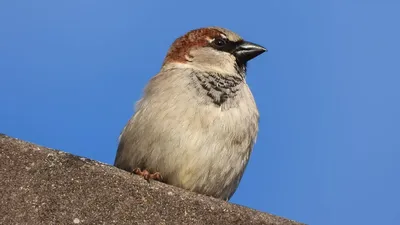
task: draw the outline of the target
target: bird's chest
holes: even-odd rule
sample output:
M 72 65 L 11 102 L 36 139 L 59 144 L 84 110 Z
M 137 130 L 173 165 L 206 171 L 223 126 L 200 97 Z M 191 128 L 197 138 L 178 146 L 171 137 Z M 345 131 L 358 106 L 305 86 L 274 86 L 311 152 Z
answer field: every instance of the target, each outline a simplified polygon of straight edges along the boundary
M 185 143 L 180 152 L 180 157 L 185 159 L 176 175 L 177 182 L 191 189 L 199 188 L 197 181 L 203 184 L 220 184 L 223 189 L 230 188 L 230 184 L 238 179 L 242 173 L 248 160 L 257 130 L 257 113 L 255 109 L 249 110 L 244 101 L 233 106 L 223 108 L 224 104 L 217 106 L 212 104 L 204 105 L 193 105 L 193 114 L 189 120 L 189 124 L 181 126 L 187 128 L 185 135 L 180 137 L 180 143 Z
M 197 102 L 193 102 L 192 107 L 192 115 L 190 120 L 190 129 L 194 129 L 194 133 L 199 133 L 204 138 L 205 144 L 215 143 L 215 148 L 229 148 L 236 147 L 240 150 L 247 147 L 249 142 L 254 139 L 258 128 L 258 111 L 251 96 L 246 95 L 244 89 L 240 90 L 238 89 L 234 97 L 230 96 L 222 102 L 218 104 L 209 96 L 201 98 Z
M 223 78 L 211 75 L 205 76 L 197 74 L 193 85 L 195 91 L 189 93 L 191 104 L 187 112 L 191 113 L 191 127 L 195 129 L 200 129 L 205 137 L 209 139 L 212 136 L 222 141 L 228 142 L 235 139 L 242 139 L 246 137 L 251 138 L 254 132 L 249 132 L 252 130 L 257 130 L 258 116 L 258 111 L 251 93 L 247 85 L 241 80 L 235 77 Z
M 207 95 L 210 90 L 198 85 L 167 95 L 161 94 L 156 98 L 147 101 L 147 107 L 157 106 L 157 114 L 147 113 L 144 106 L 140 115 L 144 117 L 136 120 L 146 121 L 150 123 L 146 128 L 153 134 L 151 139 L 146 141 L 155 160 L 146 162 L 148 167 L 161 171 L 169 182 L 193 190 L 199 187 L 198 183 L 209 184 L 219 184 L 224 187 L 239 178 L 247 162 L 258 128 L 258 112 L 250 91 L 244 83 L 237 87 L 237 91 L 222 102 L 217 104 L 212 96 Z M 186 83 L 186 87 L 191 85 L 193 83 Z M 148 113 L 156 110 L 147 110 Z M 166 165 L 174 165 L 169 167 Z
M 210 105 L 199 109 L 198 113 L 195 120 L 201 125 L 201 129 L 209 132 L 209 135 L 218 136 L 225 136 L 229 135 L 231 136 L 246 132 L 248 123 L 252 116 L 247 110 L 239 105 L 232 106 L 228 106 L 224 104 L 219 105 Z

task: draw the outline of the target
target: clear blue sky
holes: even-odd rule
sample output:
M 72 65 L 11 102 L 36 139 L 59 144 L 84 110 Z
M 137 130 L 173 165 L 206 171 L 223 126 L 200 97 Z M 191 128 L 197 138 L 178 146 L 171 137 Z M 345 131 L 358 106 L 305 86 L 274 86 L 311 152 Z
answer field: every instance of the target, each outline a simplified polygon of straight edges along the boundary
M 265 46 L 269 51 L 249 63 L 248 82 L 253 91 L 261 114 L 260 133 L 248 167 L 239 188 L 231 201 L 249 207 L 308 223 L 329 225 L 380 224 L 391 225 L 400 224 L 400 89 L 400 28 L 400 2 L 385 0 L 331 0 L 327 1 L 307 0 L 228 1 L 220 2 L 205 0 L 200 2 L 176 1 L 102 1 L 96 0 L 74 1 L 0 1 L 0 132 L 22 139 L 112 164 L 114 159 L 119 133 L 133 112 L 133 105 L 139 98 L 146 83 L 159 69 L 166 52 L 173 40 L 190 29 L 212 25 L 227 27 L 249 40 Z

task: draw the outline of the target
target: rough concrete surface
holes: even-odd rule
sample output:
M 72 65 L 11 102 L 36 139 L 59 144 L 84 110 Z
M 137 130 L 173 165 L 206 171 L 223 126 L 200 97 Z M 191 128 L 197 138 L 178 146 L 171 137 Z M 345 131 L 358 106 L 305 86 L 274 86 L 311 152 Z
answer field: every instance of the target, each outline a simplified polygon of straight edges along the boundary
M 283 218 L 187 191 L 155 181 L 147 182 L 142 178 L 109 165 L 63 152 L 43 147 L 0 134 L 0 224 L 122 224 L 249 224 L 294 225 L 299 223 Z

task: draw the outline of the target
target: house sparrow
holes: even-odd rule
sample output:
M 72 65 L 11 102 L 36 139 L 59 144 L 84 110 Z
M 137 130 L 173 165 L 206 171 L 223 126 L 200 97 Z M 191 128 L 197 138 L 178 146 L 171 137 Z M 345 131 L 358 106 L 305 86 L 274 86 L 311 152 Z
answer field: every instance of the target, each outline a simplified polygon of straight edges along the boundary
M 150 80 L 145 89 L 142 98 L 136 103 L 136 112 L 124 128 L 119 137 L 119 143 L 114 165 L 119 168 L 141 175 L 147 179 L 156 179 L 175 186 L 202 194 L 225 200 L 229 200 L 237 188 L 249 159 L 258 131 L 259 113 L 254 99 L 245 79 L 247 62 L 266 51 L 265 47 L 245 41 L 232 31 L 218 27 L 207 27 L 193 30 L 176 39 L 169 49 L 159 73 Z

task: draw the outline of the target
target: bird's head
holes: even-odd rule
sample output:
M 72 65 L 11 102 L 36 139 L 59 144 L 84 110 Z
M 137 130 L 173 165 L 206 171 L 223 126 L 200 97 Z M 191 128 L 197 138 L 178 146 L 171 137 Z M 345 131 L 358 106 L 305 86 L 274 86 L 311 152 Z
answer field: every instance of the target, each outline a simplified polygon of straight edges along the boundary
M 233 32 L 224 28 L 218 27 L 207 27 L 189 31 L 184 35 L 176 39 L 171 46 L 167 54 L 163 64 L 163 68 L 180 66 L 187 68 L 188 67 L 208 72 L 223 74 L 239 74 L 244 77 L 246 70 L 246 65 L 248 61 L 265 52 L 266 48 L 256 44 L 243 40 L 240 36 Z

